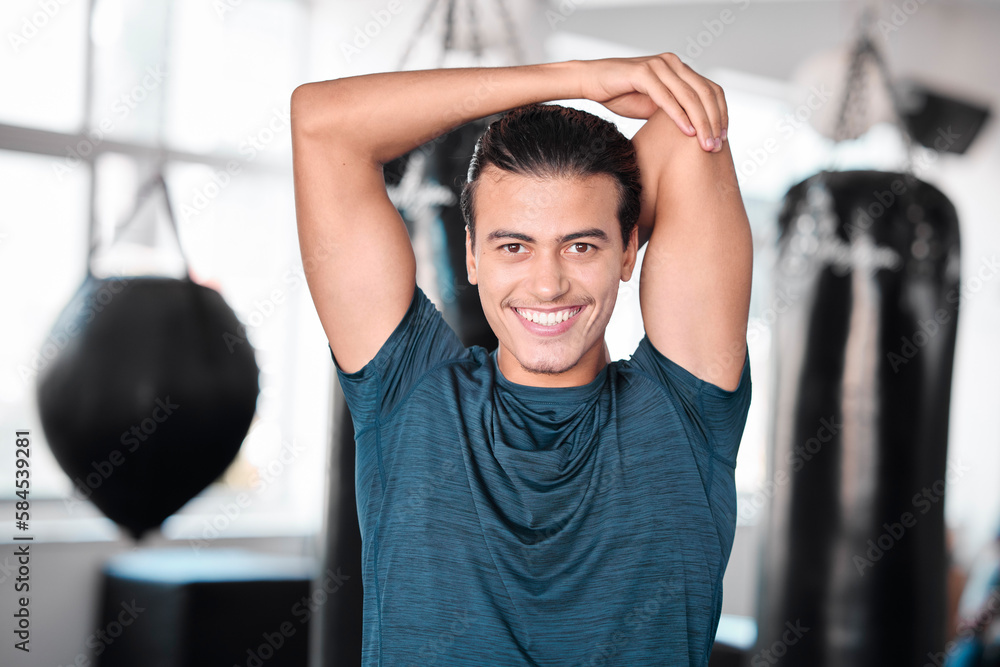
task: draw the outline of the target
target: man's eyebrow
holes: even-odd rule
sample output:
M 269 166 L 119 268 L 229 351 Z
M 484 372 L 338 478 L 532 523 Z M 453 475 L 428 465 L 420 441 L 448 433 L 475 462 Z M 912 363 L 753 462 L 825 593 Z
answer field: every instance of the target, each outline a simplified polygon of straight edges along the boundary
M 607 242 L 609 241 L 608 235 L 602 230 L 598 228 L 587 229 L 570 233 L 557 238 L 557 243 L 563 243 L 581 238 L 595 238 Z M 486 242 L 491 242 L 496 240 L 509 238 L 515 239 L 529 243 L 533 243 L 537 241 L 528 235 L 510 230 L 499 229 L 492 232 L 486 237 Z

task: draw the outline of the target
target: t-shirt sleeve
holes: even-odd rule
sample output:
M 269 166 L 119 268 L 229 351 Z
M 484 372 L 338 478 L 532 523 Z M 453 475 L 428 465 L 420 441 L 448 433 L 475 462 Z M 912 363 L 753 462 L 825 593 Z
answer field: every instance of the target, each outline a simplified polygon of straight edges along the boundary
M 340 367 L 331 348 L 328 344 L 340 384 L 357 433 L 365 429 L 377 420 L 389 415 L 406 396 L 424 374 L 440 362 L 462 356 L 467 350 L 441 313 L 420 287 L 416 286 L 409 306 L 402 319 L 375 356 L 363 367 L 354 373 L 345 373 Z
M 631 359 L 632 364 L 652 377 L 674 397 L 684 417 L 692 423 L 702 436 L 714 455 L 735 468 L 737 454 L 748 414 L 752 394 L 749 353 L 747 349 L 739 383 L 735 390 L 729 391 L 697 377 L 661 353 L 650 342 L 648 335 L 644 335 Z

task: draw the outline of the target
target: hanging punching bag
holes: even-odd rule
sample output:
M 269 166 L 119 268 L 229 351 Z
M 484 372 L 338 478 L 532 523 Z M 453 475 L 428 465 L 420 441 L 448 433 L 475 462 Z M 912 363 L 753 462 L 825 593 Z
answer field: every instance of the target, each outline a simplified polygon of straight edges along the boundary
M 857 667 L 926 664 L 929 655 L 943 651 L 946 613 L 944 497 L 950 392 L 959 303 L 959 228 L 954 206 L 937 188 L 908 174 L 870 171 L 823 172 L 791 187 L 780 212 L 774 307 L 778 314 L 774 327 L 775 384 L 768 480 L 773 493 L 762 549 L 758 620 L 758 658 L 811 667 Z
M 254 415 L 259 387 L 255 355 L 235 315 L 218 292 L 190 280 L 148 276 L 94 277 L 89 260 L 85 279 L 55 323 L 49 339 L 67 342 L 37 377 L 37 402 L 43 429 L 55 459 L 77 487 L 78 492 L 137 539 L 163 521 L 220 476 L 236 456 Z M 158 176 L 140 193 L 140 202 L 152 188 L 160 187 L 166 199 L 166 186 Z

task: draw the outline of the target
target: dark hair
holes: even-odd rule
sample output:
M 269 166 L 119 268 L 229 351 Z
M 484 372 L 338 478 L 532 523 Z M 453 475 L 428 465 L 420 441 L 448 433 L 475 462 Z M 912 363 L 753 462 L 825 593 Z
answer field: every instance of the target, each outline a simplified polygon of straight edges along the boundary
M 477 142 L 460 199 L 461 210 L 474 245 L 475 239 L 474 198 L 482 171 L 490 164 L 509 173 L 538 177 L 569 177 L 608 174 L 616 179 L 618 195 L 617 215 L 625 248 L 640 213 L 640 175 L 634 146 L 613 123 L 585 111 L 553 104 L 531 103 L 511 110 L 490 124 Z

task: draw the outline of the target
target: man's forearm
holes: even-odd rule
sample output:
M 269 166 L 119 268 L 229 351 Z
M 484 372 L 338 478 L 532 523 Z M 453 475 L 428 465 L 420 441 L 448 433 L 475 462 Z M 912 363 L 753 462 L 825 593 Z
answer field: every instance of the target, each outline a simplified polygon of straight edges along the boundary
M 530 103 L 580 97 L 579 85 L 575 76 L 577 61 L 505 67 L 474 67 L 377 73 L 304 84 L 293 92 L 291 123 L 294 131 L 330 138 L 347 145 L 355 155 L 364 155 L 383 164 L 467 122 Z

